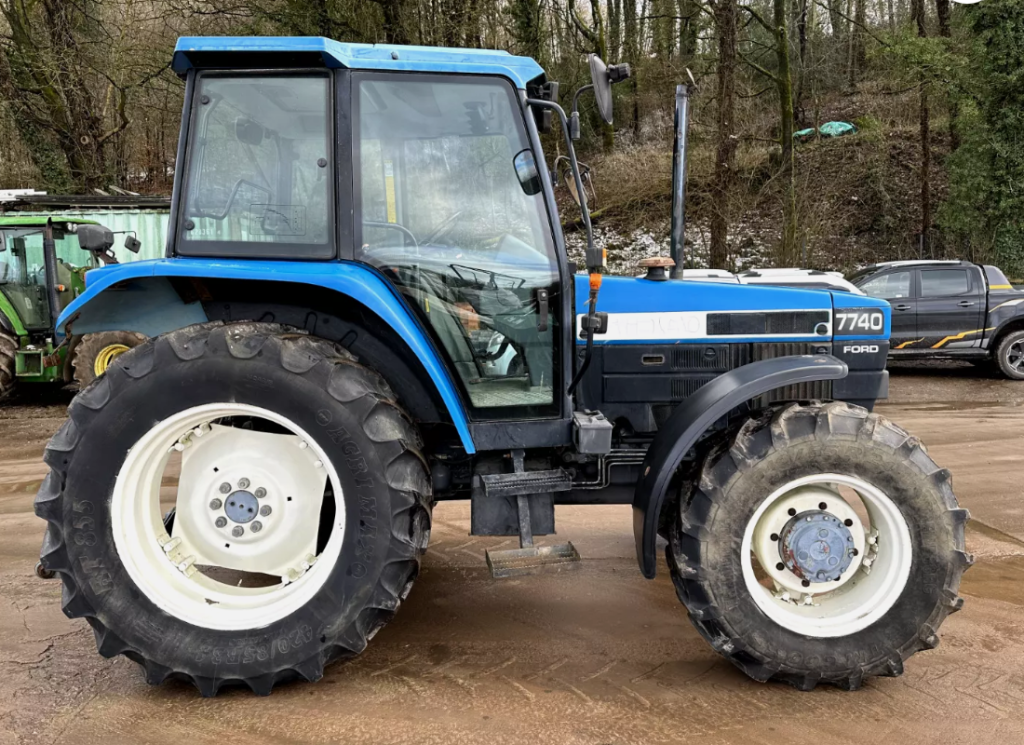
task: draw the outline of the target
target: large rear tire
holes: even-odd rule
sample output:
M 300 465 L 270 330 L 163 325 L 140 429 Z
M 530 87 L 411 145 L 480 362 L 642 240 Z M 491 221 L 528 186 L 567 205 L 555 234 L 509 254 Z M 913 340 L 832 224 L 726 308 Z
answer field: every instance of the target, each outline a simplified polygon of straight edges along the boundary
M 963 604 L 957 593 L 962 573 L 972 560 L 965 552 L 964 528 L 969 514 L 956 504 L 948 471 L 938 468 L 918 441 L 895 425 L 858 407 L 839 402 L 820 405 L 791 405 L 754 417 L 707 455 L 699 482 L 683 499 L 678 518 L 672 522 L 667 558 L 677 592 L 696 628 L 717 651 L 757 681 L 780 680 L 806 691 L 822 682 L 854 690 L 869 676 L 902 674 L 903 662 L 917 651 L 938 645 L 938 629 L 946 616 Z
M 0 401 L 8 398 L 15 388 L 16 378 L 16 353 L 19 346 L 18 338 L 0 330 Z
M 215 695 L 224 684 L 246 685 L 258 694 L 269 694 L 276 683 L 290 679 L 319 680 L 327 662 L 358 655 L 408 595 L 429 537 L 431 494 L 418 433 L 381 377 L 335 344 L 272 324 L 203 324 L 163 335 L 117 358 L 103 376 L 73 399 L 69 419 L 49 443 L 44 457 L 51 469 L 36 498 L 35 512 L 49 522 L 41 556 L 42 566 L 61 575 L 65 615 L 88 619 L 102 656 L 123 654 L 142 665 L 150 684 L 173 678 L 193 683 L 205 697 Z M 175 520 L 164 523 L 160 491 L 175 493 Z M 163 476 L 164 467 L 180 451 L 180 476 Z
M 113 361 L 120 355 L 144 343 L 147 339 L 144 335 L 129 331 L 109 331 L 86 334 L 75 348 L 73 353 L 72 364 L 74 371 L 74 379 L 82 390 L 105 372 Z

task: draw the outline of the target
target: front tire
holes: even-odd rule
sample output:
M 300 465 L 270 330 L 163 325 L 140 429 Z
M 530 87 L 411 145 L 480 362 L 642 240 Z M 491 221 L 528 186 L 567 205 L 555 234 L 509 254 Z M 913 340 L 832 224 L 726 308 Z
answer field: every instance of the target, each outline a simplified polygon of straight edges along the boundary
M 3 331 L 0 331 L 0 401 L 8 398 L 15 388 L 16 378 L 16 353 L 19 347 L 19 343 L 17 338 Z
M 917 651 L 938 645 L 938 629 L 945 617 L 963 604 L 957 593 L 962 573 L 972 560 L 965 552 L 964 528 L 969 514 L 957 506 L 947 471 L 936 466 L 920 443 L 894 424 L 859 407 L 837 402 L 821 405 L 789 405 L 748 420 L 731 438 L 708 453 L 699 482 L 685 498 L 672 524 L 667 557 L 675 587 L 696 628 L 717 651 L 757 681 L 782 680 L 804 691 L 823 683 L 854 690 L 869 676 L 902 674 L 903 662 Z
M 214 696 L 224 684 L 246 685 L 258 694 L 269 694 L 276 683 L 290 679 L 319 680 L 328 661 L 356 656 L 393 615 L 410 590 L 429 537 L 431 495 L 419 435 L 383 379 L 336 345 L 277 325 L 244 323 L 194 326 L 163 335 L 116 359 L 107 373 L 73 400 L 69 420 L 48 444 L 45 459 L 51 470 L 36 498 L 35 513 L 49 522 L 41 557 L 43 568 L 61 575 L 64 614 L 89 620 L 102 656 L 124 655 L 143 665 L 150 684 L 170 678 L 192 682 L 204 696 Z M 175 491 L 175 520 L 165 522 L 159 496 Z M 180 476 L 162 474 L 169 458 L 181 452 Z

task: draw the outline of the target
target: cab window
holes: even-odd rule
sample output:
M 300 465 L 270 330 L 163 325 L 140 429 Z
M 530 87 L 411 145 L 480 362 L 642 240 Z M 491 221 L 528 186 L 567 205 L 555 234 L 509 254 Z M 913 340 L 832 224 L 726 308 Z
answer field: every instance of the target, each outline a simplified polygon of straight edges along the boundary
M 869 296 L 884 299 L 901 299 L 910 297 L 911 291 L 911 273 L 906 271 L 883 275 L 867 282 L 859 287 Z
M 0 290 L 14 307 L 26 328 L 32 330 L 45 329 L 51 325 L 49 308 L 42 228 L 20 228 L 2 230 L 3 249 L 0 253 Z M 79 248 L 77 236 L 54 227 L 55 250 L 58 263 L 58 272 L 63 267 L 81 267 L 90 265 L 90 257 Z
M 332 159 L 329 134 L 331 129 L 329 76 L 325 74 L 269 75 L 227 75 L 207 73 L 198 77 L 193 102 L 185 187 L 178 230 L 178 253 L 193 255 L 252 256 L 284 258 L 326 258 L 334 255 L 331 199 Z

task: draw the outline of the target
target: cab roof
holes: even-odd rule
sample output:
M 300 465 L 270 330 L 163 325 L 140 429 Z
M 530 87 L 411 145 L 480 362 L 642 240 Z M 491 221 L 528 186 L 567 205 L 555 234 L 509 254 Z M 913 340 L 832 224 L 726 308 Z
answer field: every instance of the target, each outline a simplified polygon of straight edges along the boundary
M 514 56 L 505 51 L 374 44 L 344 43 L 321 37 L 180 37 L 172 61 L 172 69 L 181 76 L 193 68 L 208 68 L 231 69 L 317 67 L 380 71 L 450 73 L 498 75 L 508 78 L 520 89 L 524 89 L 528 83 L 543 76 L 545 71 L 531 58 Z

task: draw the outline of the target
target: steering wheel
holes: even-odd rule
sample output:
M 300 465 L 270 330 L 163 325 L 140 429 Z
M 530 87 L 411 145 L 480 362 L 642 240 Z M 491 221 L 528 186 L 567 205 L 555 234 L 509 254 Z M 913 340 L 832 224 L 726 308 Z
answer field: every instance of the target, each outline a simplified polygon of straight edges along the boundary
M 419 243 L 422 245 L 428 245 L 432 244 L 441 237 L 447 235 L 454 227 L 463 213 L 463 210 L 458 210 L 446 219 L 425 238 Z

